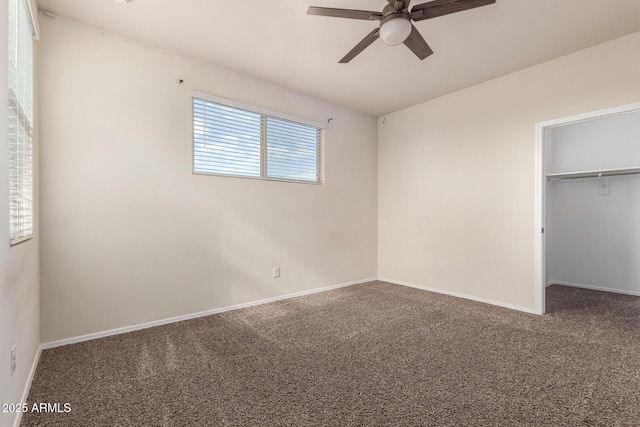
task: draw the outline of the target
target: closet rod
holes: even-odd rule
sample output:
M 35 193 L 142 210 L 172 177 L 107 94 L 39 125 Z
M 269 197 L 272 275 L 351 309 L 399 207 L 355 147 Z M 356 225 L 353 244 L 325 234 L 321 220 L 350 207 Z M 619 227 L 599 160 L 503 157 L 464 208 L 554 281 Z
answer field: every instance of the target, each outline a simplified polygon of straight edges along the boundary
M 614 176 L 633 175 L 640 174 L 640 166 L 635 168 L 609 169 L 590 171 L 563 173 L 547 174 L 547 181 L 556 181 L 566 179 L 591 178 L 598 178 Z

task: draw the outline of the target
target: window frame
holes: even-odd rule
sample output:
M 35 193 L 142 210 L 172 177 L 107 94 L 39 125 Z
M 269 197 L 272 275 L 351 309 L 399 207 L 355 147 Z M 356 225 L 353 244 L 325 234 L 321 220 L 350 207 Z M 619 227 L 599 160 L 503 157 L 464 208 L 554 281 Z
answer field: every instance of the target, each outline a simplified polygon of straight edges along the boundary
M 293 183 L 298 183 L 312 185 L 324 185 L 324 142 L 326 127 L 325 123 L 287 114 L 221 97 L 194 90 L 190 92 L 191 106 L 191 148 L 192 174 L 197 175 L 205 175 L 236 178 Z M 226 173 L 196 171 L 195 166 L 195 137 L 194 126 L 195 122 L 194 105 L 195 99 L 214 103 L 220 105 L 240 109 L 251 113 L 260 114 L 261 118 L 260 169 L 260 176 L 251 176 Z M 273 177 L 267 176 L 267 153 L 268 149 L 265 135 L 262 130 L 267 121 L 267 118 L 271 118 L 291 122 L 297 124 L 316 128 L 320 134 L 317 140 L 316 148 L 317 166 L 316 164 L 317 177 L 316 181 L 297 179 Z

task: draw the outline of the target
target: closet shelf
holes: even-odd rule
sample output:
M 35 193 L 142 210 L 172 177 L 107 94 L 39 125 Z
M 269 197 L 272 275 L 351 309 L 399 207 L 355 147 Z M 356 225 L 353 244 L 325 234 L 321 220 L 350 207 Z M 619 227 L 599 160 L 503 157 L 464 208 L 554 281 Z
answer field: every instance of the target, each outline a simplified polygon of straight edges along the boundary
M 554 181 L 566 179 L 592 178 L 628 175 L 640 174 L 640 167 L 635 167 L 631 168 L 607 169 L 587 171 L 547 174 L 547 181 Z

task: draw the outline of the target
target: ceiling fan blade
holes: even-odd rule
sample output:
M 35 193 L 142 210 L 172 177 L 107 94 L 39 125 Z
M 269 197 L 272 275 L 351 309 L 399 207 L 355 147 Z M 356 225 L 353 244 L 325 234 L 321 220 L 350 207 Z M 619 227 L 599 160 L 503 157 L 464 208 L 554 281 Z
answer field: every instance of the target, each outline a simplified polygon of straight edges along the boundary
M 416 28 L 412 24 L 412 29 L 410 34 L 408 38 L 403 42 L 420 60 L 424 60 L 427 57 L 434 53 L 432 50 Z
M 411 11 L 411 18 L 415 21 L 420 21 L 462 11 L 487 5 L 494 4 L 497 0 L 435 0 L 414 6 Z
M 347 63 L 349 62 L 366 48 L 379 38 L 379 28 L 376 28 L 370 33 L 362 40 L 344 57 L 338 63 Z
M 351 19 L 372 20 L 379 20 L 382 18 L 382 14 L 378 12 L 373 11 L 369 11 L 346 9 L 329 8 L 319 7 L 310 6 L 307 12 L 308 15 L 316 15 L 334 17 L 347 18 Z

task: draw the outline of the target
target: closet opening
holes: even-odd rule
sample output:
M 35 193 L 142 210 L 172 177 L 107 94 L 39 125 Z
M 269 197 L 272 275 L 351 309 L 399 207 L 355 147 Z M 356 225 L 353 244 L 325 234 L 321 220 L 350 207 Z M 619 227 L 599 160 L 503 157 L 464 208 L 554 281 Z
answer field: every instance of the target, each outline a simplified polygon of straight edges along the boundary
M 535 312 L 542 315 L 547 311 L 546 302 L 547 287 L 552 285 L 640 296 L 640 199 L 640 103 L 628 105 L 544 122 L 536 124 L 535 282 Z

